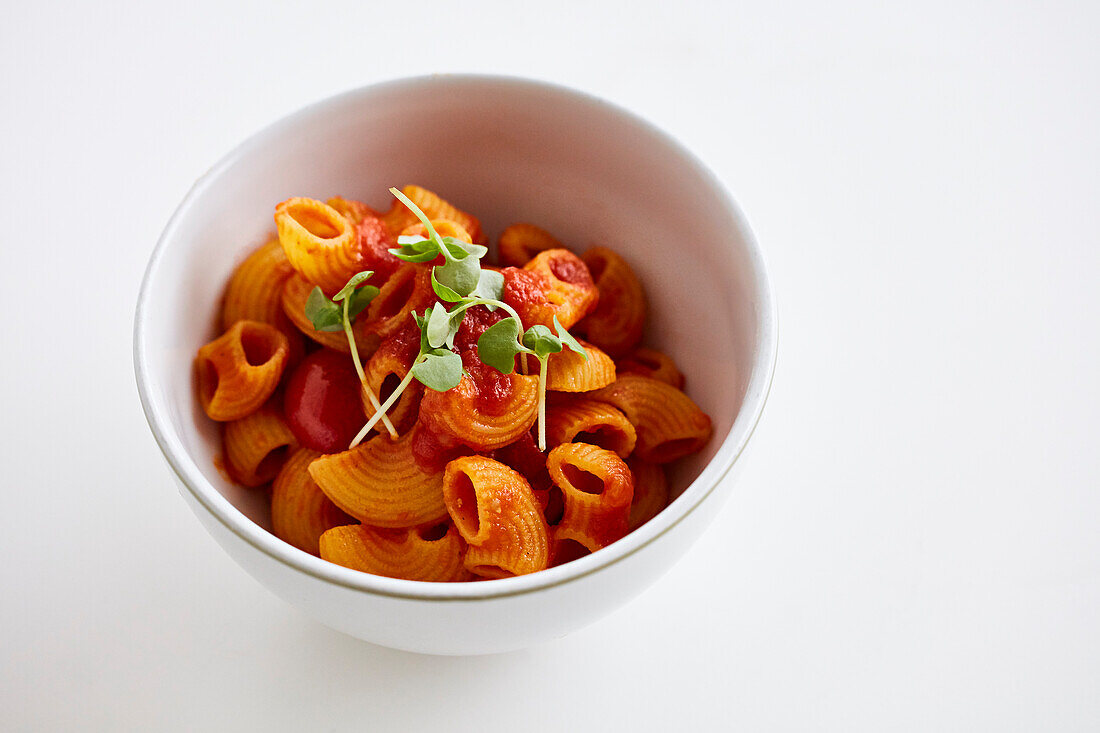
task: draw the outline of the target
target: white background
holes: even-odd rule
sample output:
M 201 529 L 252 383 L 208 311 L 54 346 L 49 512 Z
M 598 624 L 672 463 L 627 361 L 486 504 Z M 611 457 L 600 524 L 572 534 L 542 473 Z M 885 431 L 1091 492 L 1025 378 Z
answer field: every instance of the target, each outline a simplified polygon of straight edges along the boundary
M 623 729 L 1094 731 L 1100 729 L 1100 243 L 1097 212 L 1100 199 L 1100 12 L 1091 4 L 827 4 L 587 3 L 536 13 L 534 3 L 237 4 L 224 1 L 148 5 L 5 3 L 0 35 L 0 349 L 0 729 L 484 730 Z M 130 366 L 132 312 L 143 267 L 160 230 L 194 179 L 249 133 L 311 101 L 372 81 L 435 71 L 500 72 L 551 80 L 607 97 L 669 130 L 711 165 L 740 201 L 768 257 L 780 305 L 780 359 L 774 389 L 740 486 L 712 527 L 676 568 L 636 601 L 591 627 L 544 647 L 488 658 L 431 658 L 377 648 L 323 628 L 267 593 L 222 553 L 179 499 L 143 420 Z

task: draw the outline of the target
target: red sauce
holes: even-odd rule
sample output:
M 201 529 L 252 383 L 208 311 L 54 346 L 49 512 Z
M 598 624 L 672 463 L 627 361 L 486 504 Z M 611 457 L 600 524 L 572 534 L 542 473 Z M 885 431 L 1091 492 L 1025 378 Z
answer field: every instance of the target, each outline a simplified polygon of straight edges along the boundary
M 472 387 L 474 399 L 474 407 L 477 411 L 493 416 L 499 416 L 508 409 L 514 394 L 513 379 L 512 375 L 505 375 L 494 368 L 481 362 L 474 351 L 466 351 L 462 355 L 464 365 Z
M 420 469 L 427 473 L 438 473 L 445 469 L 446 464 L 455 458 L 465 455 L 471 455 L 472 451 L 436 433 L 427 426 L 424 421 L 419 421 L 414 428 L 410 440 L 410 447 L 414 460 Z
M 501 271 L 505 278 L 502 300 L 518 310 L 525 306 L 545 303 L 551 286 L 550 278 L 544 273 L 530 271 L 512 267 L 508 267 Z
M 375 285 L 379 284 L 396 270 L 403 262 L 387 250 L 397 247 L 395 238 L 391 235 L 380 218 L 368 213 L 358 226 L 359 245 L 362 259 L 363 269 L 373 270 L 376 275 L 371 279 Z
M 491 415 L 500 415 L 506 410 L 514 392 L 512 378 L 483 363 L 477 355 L 476 346 L 478 340 L 489 327 L 509 316 L 501 309 L 492 312 L 481 306 L 476 306 L 466 311 L 463 321 L 456 335 L 455 346 L 462 358 L 473 394 L 475 410 Z
M 482 306 L 474 306 L 466 311 L 455 338 L 455 346 L 460 354 L 475 349 L 477 341 L 489 327 L 504 319 L 508 314 L 499 308 L 493 312 Z
M 562 255 L 554 257 L 549 261 L 549 267 L 554 276 L 567 283 L 584 287 L 589 287 L 594 284 L 588 269 L 582 260 L 570 253 L 563 253 Z
M 289 428 L 303 446 L 326 453 L 344 451 L 366 421 L 359 395 L 360 383 L 349 355 L 323 348 L 307 356 L 291 377 L 287 385 L 284 402 L 286 420 Z
M 546 454 L 538 450 L 534 437 L 529 431 L 513 443 L 491 453 L 489 457 L 502 463 L 525 476 L 535 491 L 548 489 L 551 481 L 546 465 Z
M 406 366 L 411 365 L 419 352 L 420 344 L 420 331 L 416 326 L 415 321 L 410 316 L 405 324 L 395 333 L 381 344 L 380 349 L 397 355 Z

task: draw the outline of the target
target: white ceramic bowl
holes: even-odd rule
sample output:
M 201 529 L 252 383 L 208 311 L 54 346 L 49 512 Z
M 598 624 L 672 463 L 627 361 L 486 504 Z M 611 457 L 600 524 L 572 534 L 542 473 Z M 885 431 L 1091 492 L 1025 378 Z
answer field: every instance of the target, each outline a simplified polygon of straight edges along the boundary
M 764 407 L 776 356 L 775 307 L 761 255 L 744 220 L 726 190 L 696 158 L 668 136 L 630 113 L 584 94 L 543 83 L 487 76 L 434 76 L 378 84 L 333 97 L 287 117 L 251 137 L 199 179 L 172 217 L 154 250 L 141 289 L 135 321 L 135 363 L 139 392 L 150 426 L 188 502 L 205 527 L 234 560 L 270 590 L 330 627 L 378 644 L 425 653 L 472 654 L 510 650 L 560 636 L 589 623 L 632 598 L 672 566 L 709 523 L 732 488 L 734 471 Z M 215 468 L 220 431 L 201 411 L 193 391 L 192 360 L 197 348 L 212 337 L 221 292 L 233 267 L 272 231 L 274 204 L 298 195 L 323 199 L 338 194 L 388 208 L 387 186 L 416 182 L 479 216 L 490 237 L 515 220 L 536 222 L 579 250 L 604 243 L 624 255 L 642 278 L 651 305 L 647 340 L 673 355 L 687 377 L 687 392 L 713 418 L 715 433 L 710 445 L 670 473 L 677 499 L 653 520 L 610 547 L 566 565 L 527 576 L 478 583 L 436 584 L 375 577 L 330 564 L 300 551 L 271 535 L 266 496 L 228 483 Z

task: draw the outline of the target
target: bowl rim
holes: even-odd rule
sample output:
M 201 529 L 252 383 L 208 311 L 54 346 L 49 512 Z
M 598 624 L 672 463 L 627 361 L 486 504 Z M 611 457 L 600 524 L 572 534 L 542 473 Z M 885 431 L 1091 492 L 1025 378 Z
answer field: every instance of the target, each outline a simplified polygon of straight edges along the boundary
M 777 355 L 777 308 L 763 255 L 745 217 L 725 185 L 705 163 L 671 135 L 631 111 L 586 92 L 542 80 L 495 74 L 435 74 L 400 78 L 362 86 L 316 101 L 271 123 L 246 138 L 196 180 L 170 218 L 154 247 L 144 274 L 135 311 L 133 355 L 138 392 L 149 427 L 172 472 L 197 503 L 230 532 L 270 558 L 320 581 L 371 594 L 411 600 L 466 601 L 493 599 L 536 592 L 579 580 L 628 558 L 666 534 L 698 508 L 731 471 L 757 427 L 773 381 Z M 757 303 L 758 323 L 751 374 L 742 404 L 725 439 L 700 473 L 673 502 L 649 522 L 606 548 L 569 563 L 528 575 L 490 581 L 449 583 L 404 580 L 373 575 L 329 563 L 288 544 L 248 518 L 207 480 L 171 426 L 167 405 L 155 387 L 160 380 L 148 366 L 148 301 L 162 260 L 200 194 L 246 154 L 309 119 L 383 92 L 413 90 L 421 87 L 477 85 L 493 84 L 501 88 L 567 98 L 570 102 L 586 104 L 656 137 L 682 158 L 718 193 L 746 245 L 752 283 L 760 297 Z

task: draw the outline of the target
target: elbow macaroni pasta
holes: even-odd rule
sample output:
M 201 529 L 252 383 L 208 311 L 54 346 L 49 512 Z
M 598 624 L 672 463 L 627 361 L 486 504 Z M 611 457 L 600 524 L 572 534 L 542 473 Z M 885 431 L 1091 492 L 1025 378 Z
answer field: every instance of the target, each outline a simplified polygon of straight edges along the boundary
M 537 418 L 538 400 L 537 377 L 512 374 L 507 379 L 508 393 L 505 399 L 490 410 L 481 408 L 482 399 L 477 385 L 470 375 L 463 376 L 457 387 L 444 393 L 426 389 L 421 400 L 420 420 L 435 432 L 455 443 L 464 445 L 475 450 L 488 451 L 503 447 L 517 440 L 531 428 Z
M 330 198 L 326 201 L 327 205 L 349 220 L 353 225 L 359 225 L 367 216 L 377 217 L 377 213 L 364 203 L 354 200 L 347 199 L 339 196 Z
M 621 373 L 633 373 L 663 381 L 679 390 L 683 390 L 684 384 L 684 378 L 672 358 L 662 352 L 646 348 L 639 348 L 617 363 L 617 370 Z
M 315 330 L 309 319 L 305 314 L 305 304 L 314 285 L 296 273 L 288 278 L 282 287 L 281 302 L 284 312 L 294 326 L 303 334 L 324 347 L 350 354 L 350 347 L 344 331 L 327 332 Z M 359 318 L 353 325 L 357 349 L 361 359 L 369 358 L 380 342 L 379 338 L 369 331 L 365 319 Z
M 443 472 L 425 470 L 418 465 L 412 451 L 411 432 L 394 440 L 387 435 L 380 435 L 348 451 L 319 457 L 310 464 L 309 473 L 321 489 L 337 507 L 365 524 L 377 527 L 402 528 L 437 522 L 446 516 L 442 490 Z
M 199 398 L 206 413 L 211 419 L 224 422 L 243 418 L 258 409 L 274 392 L 282 375 L 289 349 L 286 337 L 273 326 L 255 321 L 242 320 L 237 322 L 220 337 L 200 348 L 196 359 Z
M 589 443 L 614 452 L 622 458 L 627 457 L 634 449 L 637 438 L 635 428 L 621 411 L 610 405 L 586 399 L 566 398 L 557 401 L 547 408 L 547 437 L 549 446 L 572 442 Z
M 276 206 L 275 218 L 279 239 L 289 262 L 302 276 L 329 294 L 337 292 L 350 277 L 362 269 L 363 258 L 356 225 L 334 208 L 323 202 L 306 198 L 292 198 Z
M 663 464 L 702 449 L 713 432 L 709 417 L 682 391 L 684 378 L 671 356 L 640 344 L 648 306 L 640 283 L 628 264 L 612 250 L 598 246 L 579 257 L 548 232 L 525 222 L 506 227 L 498 238 L 500 265 L 480 264 L 503 275 L 502 301 L 515 311 L 523 326 L 576 328 L 586 357 L 568 348 L 549 355 L 541 390 L 539 361 L 522 353 L 507 376 L 480 360 L 477 344 L 481 334 L 511 311 L 473 306 L 452 337 L 463 368 L 457 386 L 440 392 L 410 376 L 422 338 L 413 317 L 442 304 L 431 284 L 431 263 L 409 263 L 391 254 L 399 236 L 425 237 L 427 228 L 399 201 L 383 214 L 360 201 L 335 196 L 326 201 L 293 197 L 275 207 L 276 236 L 251 252 L 229 277 L 219 315 L 221 335 L 199 348 L 195 360 L 197 399 L 208 416 L 221 423 L 226 474 L 243 487 L 270 487 L 272 533 L 299 549 L 353 570 L 402 579 L 433 582 L 481 581 L 535 572 L 600 550 L 651 520 L 668 505 L 671 490 Z M 354 274 L 368 269 L 379 294 L 352 320 L 351 329 L 360 361 L 352 367 L 348 337 L 342 330 L 317 332 L 304 306 L 316 286 L 331 297 Z M 426 189 L 407 185 L 402 192 L 422 209 L 439 235 L 479 245 L 487 241 L 479 220 Z M 356 427 L 402 384 L 406 386 L 363 442 L 344 451 Z M 544 428 L 548 452 L 540 451 L 535 436 Z
M 637 458 L 631 458 L 626 462 L 634 477 L 634 494 L 629 513 L 629 530 L 633 531 L 653 518 L 669 504 L 669 490 L 666 476 L 661 465 L 647 462 Z
M 621 375 L 611 386 L 592 392 L 591 399 L 611 404 L 621 410 L 635 426 L 638 438 L 635 451 L 641 459 L 656 463 L 666 463 L 700 450 L 710 438 L 712 431 L 711 420 L 684 393 L 659 380 L 632 374 Z
M 607 386 L 614 382 L 616 377 L 616 366 L 609 356 L 589 343 L 581 340 L 581 344 L 586 350 L 588 358 L 569 349 L 551 355 L 548 360 L 548 378 L 547 389 L 552 391 L 571 392 L 587 392 Z
M 566 543 L 574 543 L 588 552 L 594 552 L 618 540 L 628 532 L 630 508 L 634 489 L 634 480 L 631 471 L 618 455 L 593 445 L 581 443 L 565 443 L 551 450 L 547 458 L 547 467 L 554 484 L 561 490 L 564 501 L 564 514 L 552 532 L 555 557 L 564 551 L 572 553 L 578 550 L 565 550 Z
M 587 251 L 583 258 L 590 270 L 600 293 L 600 301 L 581 327 L 587 338 L 613 357 L 620 356 L 630 351 L 641 339 L 646 315 L 646 302 L 641 284 L 630 266 L 616 253 L 605 247 L 597 247 Z
M 470 233 L 458 222 L 447 219 L 430 220 L 437 234 L 441 237 L 453 237 L 467 243 L 474 243 Z M 427 227 L 420 222 L 416 222 L 403 229 L 400 236 L 414 236 L 427 239 L 428 234 Z
M 435 538 L 428 532 L 414 528 L 398 529 L 380 529 L 362 525 L 334 527 L 320 536 L 320 556 L 327 561 L 356 570 L 382 576 L 421 581 L 450 582 L 469 580 L 473 577 L 463 564 L 467 546 L 453 526 L 449 526 L 441 537 Z
M 538 254 L 546 250 L 563 248 L 561 243 L 549 233 L 533 224 L 523 223 L 516 223 L 508 227 L 502 232 L 498 241 L 498 247 L 501 263 L 506 266 L 522 267 Z
M 365 366 L 365 372 L 370 389 L 378 396 L 379 401 L 385 401 L 396 386 L 408 373 L 412 359 L 406 358 L 399 352 L 403 349 L 392 341 L 386 341 L 371 357 Z M 399 433 L 404 433 L 411 429 L 417 420 L 423 386 L 414 380 L 401 395 L 397 402 L 388 413 L 391 421 Z M 373 414 L 374 408 L 366 394 L 361 389 L 360 394 L 365 415 Z M 374 429 L 378 432 L 383 432 L 384 427 L 380 422 Z
M 291 454 L 275 478 L 272 493 L 272 522 L 274 534 L 286 542 L 310 554 L 319 555 L 319 540 L 323 533 L 334 527 L 353 524 L 355 520 L 336 507 L 324 494 L 313 480 L 308 471 L 308 465 L 322 454 L 303 447 Z
M 410 264 L 403 264 L 381 287 L 379 293 L 369 305 L 365 317 L 362 321 L 365 329 L 383 339 L 387 338 L 395 334 L 409 323 L 413 311 L 421 312 L 434 301 L 434 296 L 430 282 L 430 275 L 426 269 Z
M 539 300 L 524 299 L 515 305 L 525 324 L 541 324 L 552 328 L 555 316 L 563 328 L 570 329 L 596 306 L 600 294 L 583 261 L 567 249 L 553 249 L 541 252 L 523 266 L 523 271 L 533 278 L 542 292 Z
M 269 403 L 243 418 L 224 423 L 223 441 L 226 457 L 226 467 L 232 477 L 240 484 L 250 487 L 260 486 L 273 479 L 279 471 L 288 454 L 296 445 L 295 437 L 286 424 L 280 407 Z
M 284 283 L 294 273 L 277 238 L 273 238 L 253 251 L 234 271 L 229 280 L 223 300 L 221 314 L 221 329 L 226 330 L 239 320 L 250 320 L 270 324 L 279 329 L 288 339 L 288 367 L 297 364 L 304 353 L 303 339 L 282 309 L 281 296 Z
M 497 578 L 529 573 L 544 569 L 549 561 L 548 529 L 540 507 L 526 479 L 516 471 L 494 460 L 478 456 L 456 458 L 447 465 L 444 481 L 444 495 L 447 509 L 456 527 L 469 546 L 465 559 L 466 569 L 480 577 Z
M 481 225 L 477 218 L 460 210 L 431 191 L 415 185 L 409 185 L 402 188 L 402 193 L 415 203 L 427 216 L 429 220 L 444 219 L 456 222 L 472 237 L 474 242 L 481 242 L 482 236 Z M 390 231 L 398 234 L 418 221 L 416 216 L 399 201 L 395 200 L 389 212 L 382 217 Z

